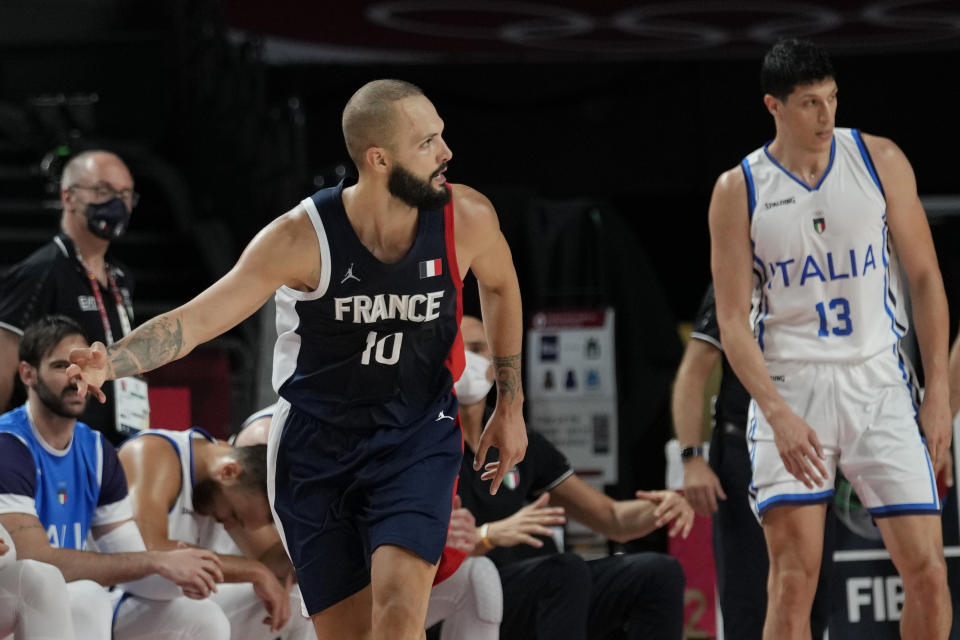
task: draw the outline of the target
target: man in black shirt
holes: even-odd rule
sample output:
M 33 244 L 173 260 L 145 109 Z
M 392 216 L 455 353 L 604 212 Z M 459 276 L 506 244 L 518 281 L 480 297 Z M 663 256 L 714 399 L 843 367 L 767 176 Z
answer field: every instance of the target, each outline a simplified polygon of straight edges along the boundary
M 751 466 L 745 433 L 750 396 L 737 378 L 722 351 L 719 326 L 717 321 L 712 283 L 706 291 L 693 324 L 691 335 L 678 371 L 673 390 L 672 404 L 673 416 L 683 462 L 685 495 L 692 507 L 702 515 L 713 515 L 713 542 L 718 587 L 725 637 L 740 640 L 761 640 L 767 599 L 766 585 L 769 564 L 763 532 L 750 506 L 748 490 L 751 479 Z M 825 534 L 825 549 L 818 588 L 811 617 L 812 638 L 822 638 L 829 616 L 829 576 L 832 560 L 834 518 L 828 516 Z M 707 464 L 701 445 L 701 428 L 705 389 L 718 359 L 722 361 L 721 385 L 714 404 L 713 428 Z
M 63 314 L 77 320 L 89 341 L 113 342 L 129 332 L 134 322 L 131 298 L 133 283 L 129 270 L 107 254 L 108 247 L 126 228 L 137 199 L 131 174 L 122 159 L 107 151 L 86 151 L 77 155 L 65 165 L 61 180 L 61 200 L 63 207 L 60 230 L 51 241 L 11 268 L 0 279 L 0 412 L 21 403 L 24 398 L 14 398 L 14 382 L 18 364 L 17 349 L 24 328 L 38 318 L 49 314 Z M 128 435 L 116 425 L 113 387 L 107 387 L 107 403 L 90 402 L 80 420 L 101 431 L 117 446 Z
M 506 475 L 500 492 L 492 497 L 485 479 L 496 470 L 496 463 L 488 464 L 480 473 L 473 470 L 472 460 L 483 426 L 485 402 L 482 386 L 483 369 L 470 366 L 475 354 L 490 358 L 481 321 L 466 315 L 461 326 L 469 364 L 457 386 L 465 444 L 464 461 L 460 471 L 459 492 L 464 507 L 472 513 L 479 524 L 474 554 L 485 554 L 497 564 L 503 587 L 503 618 L 500 637 L 506 640 L 581 640 L 610 637 L 678 640 L 682 636 L 684 575 L 677 560 L 659 553 L 620 555 L 587 561 L 572 553 L 559 553 L 547 527 L 564 523 L 566 514 L 609 538 L 622 542 L 640 537 L 662 526 L 670 525 L 670 535 L 688 535 L 694 511 L 678 493 L 667 491 L 637 492 L 637 500 L 615 501 L 590 486 L 577 476 L 564 456 L 540 434 L 528 430 L 527 456 Z

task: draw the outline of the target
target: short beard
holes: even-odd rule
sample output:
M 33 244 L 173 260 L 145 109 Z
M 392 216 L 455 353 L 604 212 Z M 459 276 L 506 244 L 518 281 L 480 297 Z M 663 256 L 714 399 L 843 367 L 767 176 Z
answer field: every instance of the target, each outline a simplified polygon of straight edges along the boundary
M 444 183 L 438 191 L 431 186 L 430 182 L 446 168 L 448 164 L 444 163 L 425 181 L 418 178 L 398 164 L 394 165 L 389 174 L 387 186 L 389 193 L 411 207 L 427 210 L 441 208 L 449 202 L 451 196 L 450 191 Z
M 43 380 L 38 371 L 36 383 L 33 388 L 36 393 L 39 400 L 49 411 L 60 417 L 76 419 L 82 414 L 86 407 L 86 402 L 77 410 L 68 409 L 63 400 L 63 395 L 70 391 L 76 391 L 76 387 L 72 385 L 65 388 L 61 395 L 57 395 Z

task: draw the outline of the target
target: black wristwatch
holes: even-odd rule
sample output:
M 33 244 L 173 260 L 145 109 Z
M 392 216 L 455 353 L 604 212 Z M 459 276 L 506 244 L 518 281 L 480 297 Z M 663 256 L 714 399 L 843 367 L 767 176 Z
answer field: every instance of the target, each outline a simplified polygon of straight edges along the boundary
M 702 446 L 686 446 L 681 448 L 680 453 L 681 461 L 686 462 L 697 457 L 703 457 L 704 449 Z

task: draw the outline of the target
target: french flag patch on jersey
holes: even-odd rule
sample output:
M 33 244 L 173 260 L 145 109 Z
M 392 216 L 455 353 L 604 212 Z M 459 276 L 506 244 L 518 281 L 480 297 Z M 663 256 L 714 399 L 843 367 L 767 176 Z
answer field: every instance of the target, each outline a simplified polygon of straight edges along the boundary
M 441 275 L 442 273 L 442 259 L 432 259 L 434 260 L 421 261 L 419 264 L 419 275 L 421 279 Z

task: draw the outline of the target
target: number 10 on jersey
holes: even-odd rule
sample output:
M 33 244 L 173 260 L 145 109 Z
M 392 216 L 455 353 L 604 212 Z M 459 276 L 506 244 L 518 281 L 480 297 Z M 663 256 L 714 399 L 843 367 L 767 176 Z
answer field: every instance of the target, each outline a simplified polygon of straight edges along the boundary
M 365 349 L 362 355 L 361 364 L 370 365 L 371 353 L 373 353 L 375 362 L 386 365 L 393 365 L 397 363 L 399 359 L 403 334 L 400 332 L 389 334 L 379 339 L 376 331 L 370 331 L 367 336 Z M 388 358 L 386 354 L 387 348 L 387 342 L 392 339 L 392 350 Z
M 818 303 L 815 307 L 819 315 L 819 328 L 818 335 L 825 338 L 831 334 L 838 336 L 846 336 L 851 334 L 853 329 L 850 314 L 850 308 L 849 301 L 845 298 L 836 298 L 829 301 L 826 306 L 823 302 Z M 827 306 L 831 312 L 832 318 L 828 318 Z M 828 331 L 828 325 L 832 326 Z

